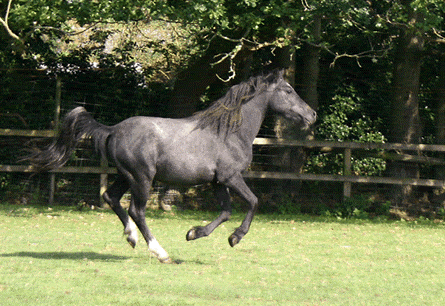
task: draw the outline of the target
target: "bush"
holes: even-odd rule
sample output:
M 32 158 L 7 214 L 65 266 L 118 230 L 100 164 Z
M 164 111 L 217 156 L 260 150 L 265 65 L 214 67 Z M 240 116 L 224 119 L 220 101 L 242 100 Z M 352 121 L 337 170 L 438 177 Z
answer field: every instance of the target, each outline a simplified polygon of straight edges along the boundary
M 321 108 L 319 112 L 319 124 L 316 129 L 315 134 L 317 139 L 332 141 L 339 141 L 368 142 L 381 143 L 385 142 L 385 137 L 378 129 L 379 120 L 371 120 L 370 116 L 366 114 L 364 107 L 364 99 L 357 94 L 356 90 L 352 87 L 347 87 L 338 92 L 333 98 L 333 103 L 324 108 Z M 311 173 L 336 174 L 343 174 L 343 154 L 339 153 L 327 153 L 314 155 L 309 158 L 306 167 L 306 171 Z M 355 175 L 379 175 L 386 169 L 386 164 L 383 159 L 372 157 L 352 157 L 352 170 Z

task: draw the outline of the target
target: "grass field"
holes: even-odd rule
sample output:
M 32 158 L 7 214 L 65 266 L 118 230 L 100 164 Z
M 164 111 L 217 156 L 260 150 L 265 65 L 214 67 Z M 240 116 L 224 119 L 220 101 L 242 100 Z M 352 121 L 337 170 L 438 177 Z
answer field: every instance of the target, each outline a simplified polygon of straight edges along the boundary
M 64 207 L 46 208 L 0 205 L 0 305 L 77 305 L 398 305 L 445 305 L 445 233 L 443 224 L 426 221 L 421 222 L 342 220 L 303 216 L 257 216 L 249 233 L 234 249 L 228 245 L 227 238 L 242 219 L 243 215 L 237 215 L 219 228 L 209 237 L 190 242 L 185 242 L 185 234 L 191 226 L 203 224 L 216 216 L 210 213 L 183 212 L 173 213 L 150 212 L 147 216 L 148 224 L 162 245 L 179 264 L 166 265 L 149 256 L 145 244 L 140 244 L 134 249 L 129 248 L 122 234 L 122 227 L 116 216 L 109 211 L 87 211 L 81 212 Z

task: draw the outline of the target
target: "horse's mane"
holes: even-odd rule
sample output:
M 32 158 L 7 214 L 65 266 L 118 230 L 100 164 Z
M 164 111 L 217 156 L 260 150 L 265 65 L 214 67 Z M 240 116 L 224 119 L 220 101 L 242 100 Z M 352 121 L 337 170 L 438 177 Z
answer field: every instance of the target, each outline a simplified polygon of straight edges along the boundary
M 260 93 L 264 91 L 270 83 L 276 79 L 278 74 L 274 70 L 274 72 L 264 75 L 253 77 L 237 85 L 232 86 L 223 97 L 215 101 L 206 109 L 193 114 L 192 119 L 198 119 L 197 129 L 202 129 L 209 128 L 214 129 L 217 134 L 226 136 L 230 133 L 236 131 L 241 125 L 243 120 L 241 110 L 243 105 Z

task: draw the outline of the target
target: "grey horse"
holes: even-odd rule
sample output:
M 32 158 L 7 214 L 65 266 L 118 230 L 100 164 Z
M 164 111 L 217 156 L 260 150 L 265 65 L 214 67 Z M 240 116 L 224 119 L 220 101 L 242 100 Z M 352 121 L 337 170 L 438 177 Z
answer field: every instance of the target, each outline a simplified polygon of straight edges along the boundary
M 26 157 L 38 171 L 46 171 L 63 166 L 69 158 L 77 143 L 84 136 L 91 137 L 97 152 L 115 165 L 118 172 L 117 178 L 104 194 L 104 198 L 121 220 L 124 226 L 124 231 L 131 246 L 135 247 L 138 239 L 137 227 L 147 242 L 149 250 L 163 263 L 173 262 L 168 254 L 157 241 L 150 231 L 145 220 L 145 211 L 151 185 L 154 180 L 164 182 L 170 186 L 198 184 L 212 182 L 215 189 L 215 195 L 222 208 L 221 214 L 212 222 L 202 227 L 194 227 L 185 235 L 188 241 L 210 235 L 217 226 L 229 219 L 231 212 L 230 189 L 240 195 L 250 205 L 247 214 L 242 223 L 229 238 L 229 243 L 233 248 L 248 232 L 258 204 L 257 198 L 247 186 L 241 174 L 248 167 L 252 159 L 252 144 L 266 115 L 266 111 L 270 109 L 297 123 L 303 129 L 307 129 L 316 121 L 316 114 L 284 79 L 282 70 L 275 70 L 270 73 L 254 77 L 230 88 L 224 96 L 212 103 L 210 107 L 187 118 L 175 119 L 152 117 L 132 117 L 110 127 L 99 123 L 82 107 L 77 107 L 66 114 L 60 133 L 56 139 L 47 147 Z M 131 203 L 127 213 L 120 204 L 120 199 L 127 190 L 131 191 Z

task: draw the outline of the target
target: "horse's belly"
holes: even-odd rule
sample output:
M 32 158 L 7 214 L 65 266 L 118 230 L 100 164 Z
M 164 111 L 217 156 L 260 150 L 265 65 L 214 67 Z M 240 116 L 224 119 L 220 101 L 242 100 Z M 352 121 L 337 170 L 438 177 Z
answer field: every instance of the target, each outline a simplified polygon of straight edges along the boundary
M 213 181 L 215 177 L 217 169 L 217 164 L 222 151 L 224 151 L 224 147 L 213 134 L 208 133 L 198 130 L 192 133 L 178 129 L 175 136 L 158 142 L 158 154 L 156 158 L 156 175 L 154 179 L 168 183 L 185 184 L 198 184 Z
M 216 165 L 212 162 L 205 159 L 206 158 L 200 159 L 195 157 L 191 157 L 187 159 L 179 158 L 171 158 L 167 161 L 158 163 L 155 179 L 165 183 L 178 184 L 198 184 L 212 181 L 214 179 L 216 170 Z

